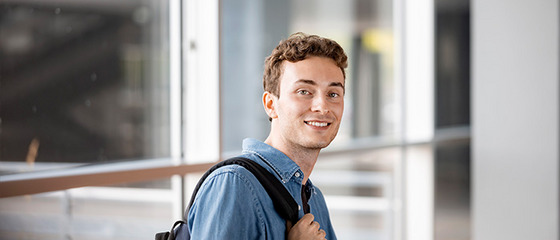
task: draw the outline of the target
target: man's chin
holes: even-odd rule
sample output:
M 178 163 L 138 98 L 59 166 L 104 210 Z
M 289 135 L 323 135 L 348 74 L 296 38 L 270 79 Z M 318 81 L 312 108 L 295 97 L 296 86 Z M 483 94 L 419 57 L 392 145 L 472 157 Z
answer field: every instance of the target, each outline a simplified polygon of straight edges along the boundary
M 332 141 L 332 140 L 328 141 L 316 141 L 310 142 L 305 146 L 310 149 L 315 149 L 320 150 L 329 146 Z

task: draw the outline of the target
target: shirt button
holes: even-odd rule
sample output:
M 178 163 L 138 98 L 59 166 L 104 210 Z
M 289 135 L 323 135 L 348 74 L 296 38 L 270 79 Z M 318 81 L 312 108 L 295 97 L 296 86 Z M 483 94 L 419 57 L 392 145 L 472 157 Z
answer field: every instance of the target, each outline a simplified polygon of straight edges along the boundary
M 301 206 L 299 204 L 298 206 L 298 210 L 301 210 Z
M 295 177 L 300 177 L 300 173 L 298 172 L 296 172 L 295 175 Z

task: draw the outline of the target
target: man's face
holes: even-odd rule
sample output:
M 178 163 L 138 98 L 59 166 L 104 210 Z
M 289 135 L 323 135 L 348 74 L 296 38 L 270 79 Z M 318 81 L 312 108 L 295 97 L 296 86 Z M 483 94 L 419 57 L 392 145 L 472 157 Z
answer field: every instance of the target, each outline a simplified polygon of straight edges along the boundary
M 344 77 L 342 71 L 332 59 L 321 57 L 310 57 L 304 60 L 293 63 L 288 61 L 283 62 L 283 72 L 280 82 L 280 97 L 273 96 L 273 114 L 269 116 L 273 117 L 273 128 L 272 133 L 279 134 L 283 144 L 312 149 L 320 149 L 328 146 L 335 137 L 338 131 L 344 108 Z

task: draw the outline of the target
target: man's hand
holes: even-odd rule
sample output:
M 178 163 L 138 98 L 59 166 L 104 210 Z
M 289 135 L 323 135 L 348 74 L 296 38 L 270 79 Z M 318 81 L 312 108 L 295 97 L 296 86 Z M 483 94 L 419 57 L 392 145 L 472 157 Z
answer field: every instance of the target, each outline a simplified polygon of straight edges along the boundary
M 288 236 L 288 240 L 325 240 L 326 234 L 324 230 L 320 229 L 319 223 L 314 221 L 314 216 L 309 213 L 303 216 L 294 226 L 289 229 Z

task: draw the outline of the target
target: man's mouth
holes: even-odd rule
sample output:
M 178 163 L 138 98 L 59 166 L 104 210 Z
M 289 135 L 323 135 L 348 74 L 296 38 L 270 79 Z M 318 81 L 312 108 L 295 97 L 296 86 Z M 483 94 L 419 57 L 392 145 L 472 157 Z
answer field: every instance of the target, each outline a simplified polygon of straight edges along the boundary
M 330 123 L 324 122 L 308 121 L 304 121 L 306 124 L 317 127 L 325 127 L 330 125 Z

